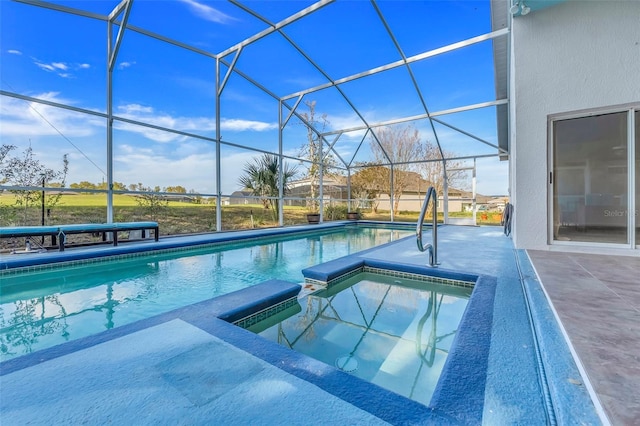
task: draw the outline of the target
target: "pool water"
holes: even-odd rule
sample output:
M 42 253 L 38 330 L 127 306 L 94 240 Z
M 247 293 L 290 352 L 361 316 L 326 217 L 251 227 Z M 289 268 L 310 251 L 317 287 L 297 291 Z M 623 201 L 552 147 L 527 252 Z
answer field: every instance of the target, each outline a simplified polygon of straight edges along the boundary
M 428 406 L 471 293 L 472 289 L 363 272 L 327 289 L 318 291 L 300 299 L 300 306 L 289 308 L 289 317 L 268 319 L 249 328 L 261 336 L 418 402 Z
M 0 360 L 5 360 L 64 342 L 93 334 L 250 286 L 274 278 L 302 282 L 304 268 L 411 235 L 412 231 L 358 226 L 295 236 L 272 237 L 245 242 L 226 243 L 222 246 L 176 251 L 171 253 L 142 255 L 127 259 L 113 260 L 25 273 L 0 275 Z

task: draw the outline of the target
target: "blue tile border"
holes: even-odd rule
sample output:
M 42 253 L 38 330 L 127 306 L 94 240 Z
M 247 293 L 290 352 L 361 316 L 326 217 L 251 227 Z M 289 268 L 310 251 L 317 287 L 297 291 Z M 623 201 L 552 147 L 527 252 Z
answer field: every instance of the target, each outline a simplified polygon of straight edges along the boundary
M 458 287 L 471 288 L 475 287 L 475 281 L 470 280 L 464 281 L 462 280 L 439 277 L 432 275 L 421 274 L 401 271 L 396 269 L 391 269 L 393 264 L 387 264 L 384 268 L 368 266 L 367 260 L 359 262 L 354 262 L 351 269 L 340 267 L 341 275 L 333 277 L 333 274 L 327 274 L 327 276 L 332 276 L 329 281 L 324 281 L 322 275 L 317 275 L 307 269 L 307 274 L 316 278 L 305 277 L 305 283 L 314 284 L 322 286 L 331 287 L 339 283 L 356 275 L 364 272 L 394 277 L 440 284 Z
M 384 268 L 379 268 L 368 266 L 367 267 L 366 262 L 362 272 L 368 272 L 383 275 L 414 280 L 440 284 L 457 287 L 470 288 L 474 288 L 476 281 L 471 280 L 467 281 L 442 277 L 437 277 L 433 275 L 419 274 Z
M 293 297 L 284 301 L 283 301 L 237 320 L 233 321 L 233 324 L 242 328 L 247 329 L 252 326 L 292 307 L 298 304 L 298 297 Z
M 387 269 L 374 268 L 366 266 L 362 266 L 354 269 L 328 282 L 316 281 L 318 280 L 305 279 L 305 283 L 315 284 L 322 288 L 329 288 L 357 275 L 363 273 L 369 273 L 431 283 L 435 283 L 454 287 L 471 288 L 475 287 L 475 282 L 454 280 L 445 278 L 439 278 L 431 276 L 415 274 Z M 230 321 L 236 325 L 246 329 L 299 303 L 296 296 L 274 305 L 270 306 L 257 312 L 236 320 Z
M 218 310 L 221 311 L 217 316 L 221 319 L 231 323 L 235 322 L 253 315 L 262 313 L 282 303 L 296 298 L 302 287 L 301 285 L 291 282 L 274 279 L 230 293 L 217 297 Z
M 435 278 L 474 283 L 478 276 L 444 269 L 397 262 L 391 262 L 362 257 L 364 252 L 360 252 L 355 254 L 346 256 L 327 262 L 307 268 L 302 270 L 305 279 L 314 282 L 326 283 L 339 278 L 359 268 L 374 268 L 417 275 L 428 275 Z

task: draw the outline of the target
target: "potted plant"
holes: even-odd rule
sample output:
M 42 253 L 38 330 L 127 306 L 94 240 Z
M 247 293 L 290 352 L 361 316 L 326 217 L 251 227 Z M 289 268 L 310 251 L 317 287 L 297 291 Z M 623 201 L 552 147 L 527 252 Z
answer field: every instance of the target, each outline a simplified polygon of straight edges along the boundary
M 311 200 L 307 200 L 307 220 L 309 224 L 318 224 L 320 221 L 320 215 L 319 208 L 317 200 L 309 199 Z
M 347 214 L 347 219 L 350 220 L 359 220 L 360 218 L 360 213 L 357 209 L 356 211 L 348 211 Z
M 320 214 L 318 213 L 311 212 L 307 213 L 307 219 L 309 224 L 318 224 L 320 221 Z

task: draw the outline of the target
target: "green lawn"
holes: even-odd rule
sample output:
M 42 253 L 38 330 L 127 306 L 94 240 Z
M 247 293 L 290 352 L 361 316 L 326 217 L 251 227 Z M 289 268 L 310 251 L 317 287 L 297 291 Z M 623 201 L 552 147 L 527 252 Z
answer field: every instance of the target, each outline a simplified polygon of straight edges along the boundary
M 161 235 L 168 235 L 210 232 L 216 231 L 216 210 L 214 204 L 197 204 L 185 202 L 170 201 L 167 206 L 159 209 L 155 212 L 138 205 L 134 196 L 114 194 L 114 221 L 134 221 L 153 220 L 159 222 Z M 106 194 L 64 194 L 58 204 L 50 209 L 45 219 L 45 224 L 74 223 L 100 223 L 106 221 Z M 271 210 L 264 209 L 263 205 L 231 205 L 222 207 L 222 230 L 234 230 L 278 226 Z M 2 194 L 0 198 L 0 226 L 19 225 L 37 225 L 41 223 L 41 210 L 38 205 L 27 209 L 16 209 L 11 207 L 15 202 L 14 194 Z M 284 224 L 289 225 L 306 223 L 307 210 L 303 207 L 284 206 Z M 362 219 L 386 221 L 390 220 L 389 211 L 366 211 L 361 214 Z M 416 222 L 420 213 L 403 211 L 395 215 L 395 221 Z M 499 224 L 500 216 L 492 213 L 484 216 L 478 214 L 478 224 Z M 451 213 L 457 217 L 470 217 L 470 213 Z

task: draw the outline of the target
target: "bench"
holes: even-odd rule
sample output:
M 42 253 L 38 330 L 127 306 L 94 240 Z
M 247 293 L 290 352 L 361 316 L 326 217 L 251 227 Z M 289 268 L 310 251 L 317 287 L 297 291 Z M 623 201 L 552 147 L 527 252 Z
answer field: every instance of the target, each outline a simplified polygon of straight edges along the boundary
M 66 235 L 86 233 L 101 233 L 103 242 L 107 240 L 107 233 L 113 234 L 113 245 L 118 246 L 118 232 L 142 230 L 142 238 L 145 238 L 145 234 L 147 230 L 153 230 L 156 242 L 159 238 L 159 227 L 157 222 L 117 222 L 115 223 L 102 223 L 76 224 L 49 226 L 34 226 L 4 227 L 0 228 L 0 238 L 30 237 L 33 236 L 51 236 L 52 245 L 56 245 L 56 239 L 59 239 L 59 250 L 64 252 L 66 239 Z

